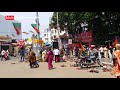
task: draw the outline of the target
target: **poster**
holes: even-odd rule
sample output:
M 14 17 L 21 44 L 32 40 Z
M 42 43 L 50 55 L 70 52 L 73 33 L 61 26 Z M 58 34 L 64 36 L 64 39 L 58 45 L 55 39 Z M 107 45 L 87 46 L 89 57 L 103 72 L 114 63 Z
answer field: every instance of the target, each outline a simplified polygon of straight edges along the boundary
M 81 41 L 87 43 L 92 42 L 93 38 L 92 37 L 92 32 L 90 31 L 86 32 L 82 32 L 80 35 Z

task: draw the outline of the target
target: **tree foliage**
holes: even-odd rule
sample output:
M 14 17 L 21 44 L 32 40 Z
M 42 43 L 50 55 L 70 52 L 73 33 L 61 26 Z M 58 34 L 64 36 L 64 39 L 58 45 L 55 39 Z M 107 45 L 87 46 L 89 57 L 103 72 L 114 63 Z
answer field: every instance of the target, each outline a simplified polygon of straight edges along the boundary
M 68 33 L 71 34 L 77 34 L 82 32 L 82 30 L 81 23 L 82 23 L 86 22 L 88 25 L 88 32 L 90 29 L 93 33 L 93 39 L 94 41 L 93 42 L 98 44 L 102 44 L 106 41 L 109 40 L 113 40 L 115 36 L 119 36 L 120 34 L 120 13 L 118 12 L 58 12 L 59 14 L 58 19 L 59 25 L 62 30 L 65 28 L 66 28 L 68 29 Z M 51 27 L 55 27 L 56 28 L 57 13 L 55 11 L 52 17 L 52 20 Z

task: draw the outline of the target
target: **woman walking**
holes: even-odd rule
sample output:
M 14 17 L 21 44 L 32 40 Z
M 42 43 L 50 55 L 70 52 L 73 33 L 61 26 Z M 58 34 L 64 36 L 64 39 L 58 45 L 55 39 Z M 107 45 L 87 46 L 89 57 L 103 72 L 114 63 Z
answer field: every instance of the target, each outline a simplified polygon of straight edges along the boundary
M 51 48 L 50 47 L 47 53 L 46 58 L 46 59 L 48 63 L 48 69 L 51 70 L 53 69 L 53 67 L 52 63 L 54 55 L 52 51 L 51 52 Z
M 114 64 L 114 73 L 115 77 L 120 78 L 120 44 L 117 44 L 116 47 L 116 51 L 112 54 L 114 54 L 114 62 L 113 60 Z

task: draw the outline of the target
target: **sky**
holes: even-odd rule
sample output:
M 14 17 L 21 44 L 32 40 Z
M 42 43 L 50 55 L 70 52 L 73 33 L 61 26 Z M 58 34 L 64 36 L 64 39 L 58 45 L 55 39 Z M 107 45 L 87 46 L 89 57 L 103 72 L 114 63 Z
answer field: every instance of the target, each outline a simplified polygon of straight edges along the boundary
M 32 28 L 31 24 L 36 23 L 35 21 L 36 17 L 36 12 L 0 12 L 0 14 L 5 16 L 8 15 L 13 15 L 15 19 L 16 20 L 20 22 L 21 22 L 22 25 L 21 30 L 22 28 L 22 32 L 26 31 L 27 32 L 29 32 L 31 30 L 35 32 L 36 31 Z M 45 29 L 49 27 L 49 21 L 53 14 L 53 12 L 39 12 L 39 17 L 40 29 L 41 35 L 40 35 L 42 38 Z M 22 37 L 23 39 L 31 37 L 32 33 L 30 33 L 27 35 L 26 35 L 23 33 L 22 33 Z

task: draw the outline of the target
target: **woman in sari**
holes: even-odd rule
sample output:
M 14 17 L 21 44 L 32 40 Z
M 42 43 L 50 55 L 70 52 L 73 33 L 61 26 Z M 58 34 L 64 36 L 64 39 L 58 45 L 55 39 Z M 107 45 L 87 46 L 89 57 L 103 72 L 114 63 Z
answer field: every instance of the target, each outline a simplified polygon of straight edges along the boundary
M 46 58 L 46 59 L 48 63 L 48 69 L 51 70 L 53 69 L 53 67 L 52 63 L 54 55 L 50 47 L 47 53 Z
M 115 77 L 120 78 L 120 44 L 117 44 L 116 47 L 116 51 L 114 53 L 114 62 L 113 60 L 114 64 L 114 73 Z

